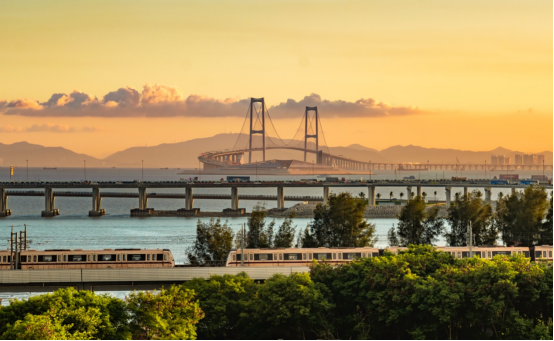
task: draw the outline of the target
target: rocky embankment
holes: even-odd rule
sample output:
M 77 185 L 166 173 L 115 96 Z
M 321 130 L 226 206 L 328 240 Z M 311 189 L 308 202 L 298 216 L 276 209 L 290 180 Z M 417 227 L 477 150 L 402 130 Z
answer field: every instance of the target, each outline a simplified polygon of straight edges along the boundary
M 296 213 L 296 217 L 301 218 L 313 218 L 313 211 L 317 204 L 313 203 L 300 203 L 286 209 L 285 210 L 273 209 L 268 210 L 268 217 L 288 217 L 294 210 Z M 403 206 L 367 206 L 365 213 L 365 218 L 396 218 L 399 214 Z M 446 217 L 446 206 L 442 205 L 438 214 L 442 217 Z

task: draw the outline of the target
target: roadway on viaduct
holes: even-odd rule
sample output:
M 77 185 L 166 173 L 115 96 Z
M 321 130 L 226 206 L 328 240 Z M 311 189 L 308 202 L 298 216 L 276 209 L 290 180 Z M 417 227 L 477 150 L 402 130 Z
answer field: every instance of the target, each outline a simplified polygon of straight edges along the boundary
M 296 272 L 308 272 L 309 268 L 305 266 L 288 267 L 282 266 L 275 266 L 271 267 L 194 267 L 107 269 L 63 269 L 41 270 L 0 270 L 0 292 L 49 292 L 64 287 L 73 287 L 80 290 L 107 291 L 148 290 L 159 289 L 163 287 L 167 288 L 172 284 L 179 284 L 194 278 L 202 278 L 207 279 L 213 275 L 237 274 L 244 271 L 254 280 L 265 280 L 277 273 L 287 275 Z

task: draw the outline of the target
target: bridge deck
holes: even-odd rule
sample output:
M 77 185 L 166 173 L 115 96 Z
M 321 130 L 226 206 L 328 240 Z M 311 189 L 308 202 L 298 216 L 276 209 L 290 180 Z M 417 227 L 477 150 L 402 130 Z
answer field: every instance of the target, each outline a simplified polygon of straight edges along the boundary
M 306 272 L 310 269 L 304 266 L 292 267 L 193 267 L 159 268 L 121 269 L 67 269 L 45 270 L 0 270 L 0 292 L 49 292 L 61 287 L 73 287 L 84 290 L 94 290 L 98 291 L 113 290 L 153 289 L 180 283 L 196 278 L 202 278 L 206 279 L 213 275 L 223 275 L 228 274 L 235 275 L 241 272 L 246 272 L 253 280 L 265 280 L 276 274 L 288 275 L 295 272 Z

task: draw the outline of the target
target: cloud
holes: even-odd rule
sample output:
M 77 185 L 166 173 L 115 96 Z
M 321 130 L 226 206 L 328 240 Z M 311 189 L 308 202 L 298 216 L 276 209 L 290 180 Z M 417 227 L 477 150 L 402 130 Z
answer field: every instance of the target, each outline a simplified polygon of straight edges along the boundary
M 87 133 L 92 132 L 100 132 L 109 130 L 102 126 L 85 126 L 81 128 L 77 128 L 66 125 L 52 124 L 47 123 L 45 124 L 35 124 L 30 127 L 24 128 L 18 126 L 6 125 L 0 128 L 0 132 L 7 133 L 33 133 L 38 132 L 61 133 L 70 133 L 83 132 Z
M 123 107 L 134 107 L 140 104 L 141 97 L 140 93 L 136 90 L 127 86 L 126 88 L 120 88 L 114 92 L 110 92 L 102 98 L 104 104 L 112 103 L 116 106 Z
M 397 107 L 381 102 L 379 102 L 371 98 L 364 99 L 360 99 L 354 102 L 350 102 L 341 100 L 332 101 L 328 100 L 323 100 L 320 95 L 312 93 L 311 95 L 305 96 L 302 100 L 298 101 L 291 99 L 270 108 L 273 117 L 297 117 L 299 112 L 304 112 L 306 106 L 312 107 L 317 106 L 319 114 L 324 117 L 376 117 L 397 116 L 410 115 L 422 113 L 417 107 Z
M 76 132 L 76 129 L 67 125 L 51 124 L 47 123 L 41 125 L 35 124 L 30 127 L 25 129 L 24 131 L 27 132 L 46 132 L 61 133 L 65 133 Z
M 15 127 L 11 125 L 6 125 L 2 127 L 0 127 L 0 132 L 8 133 L 17 132 L 22 132 L 23 130 L 23 128 L 19 127 Z
M 91 127 L 82 127 L 81 130 L 83 132 L 100 132 L 109 130 L 102 126 L 95 126 Z
M 146 84 L 141 92 L 130 87 L 120 88 L 107 94 L 99 101 L 97 97 L 75 90 L 70 94 L 58 93 L 53 94 L 48 101 L 41 103 L 32 100 L 24 99 L 8 102 L 0 102 L 0 111 L 5 115 L 13 115 L 43 117 L 192 117 L 244 117 L 249 107 L 250 99 L 227 98 L 222 100 L 198 95 L 190 95 L 185 98 L 179 90 L 173 87 L 155 84 Z M 407 106 L 393 106 L 370 98 L 362 99 L 352 102 L 341 100 L 332 101 L 323 99 L 317 94 L 311 94 L 298 101 L 291 99 L 269 108 L 273 119 L 284 118 L 297 118 L 303 114 L 306 106 L 317 106 L 319 114 L 323 117 L 381 117 L 410 115 L 422 113 L 417 107 Z

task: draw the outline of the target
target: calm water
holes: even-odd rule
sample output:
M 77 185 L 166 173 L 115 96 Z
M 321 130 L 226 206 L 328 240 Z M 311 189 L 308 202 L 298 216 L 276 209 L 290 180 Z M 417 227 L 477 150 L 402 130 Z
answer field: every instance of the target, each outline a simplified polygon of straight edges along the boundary
M 27 224 L 28 238 L 32 241 L 31 248 L 38 249 L 63 248 L 76 248 L 91 249 L 136 247 L 145 248 L 170 248 L 178 264 L 185 262 L 185 250 L 195 238 L 195 231 L 198 218 L 129 218 L 129 211 L 138 206 L 138 199 L 126 198 L 103 198 L 102 206 L 107 212 L 106 216 L 98 218 L 88 218 L 88 212 L 92 206 L 90 198 L 74 198 L 60 197 L 56 198 L 56 206 L 60 211 L 60 216 L 53 218 L 41 218 L 40 213 L 44 208 L 44 199 L 40 197 L 9 197 L 8 206 L 12 211 L 12 217 L 0 218 L 0 248 L 4 249 L 8 247 L 9 233 L 13 225 L 15 231 L 21 231 Z M 178 180 L 192 175 L 179 175 L 177 170 L 144 169 L 144 173 L 139 169 L 87 169 L 87 180 L 94 180 L 128 181 L 137 179 L 152 180 Z M 80 180 L 85 178 L 83 169 L 69 169 L 47 170 L 30 167 L 28 179 L 33 180 L 51 181 L 62 180 Z M 387 245 L 386 234 L 390 227 L 397 223 L 397 219 L 368 219 L 376 225 L 376 233 L 379 240 L 376 246 L 383 247 Z M 194 200 L 194 206 L 204 211 L 220 211 L 231 206 L 227 200 Z M 184 200 L 170 199 L 150 199 L 148 206 L 158 209 L 173 210 L 184 207 Z M 322 196 L 321 189 L 286 189 L 286 195 L 299 195 Z M 276 189 L 267 188 L 263 189 L 240 189 L 241 194 L 276 194 Z M 433 191 L 437 191 L 436 199 L 445 200 L 444 189 L 424 188 L 431 200 L 435 198 Z M 246 222 L 246 218 L 229 218 L 228 223 L 236 231 Z M 392 190 L 394 197 L 399 197 L 400 188 L 377 188 L 385 199 Z M 390 179 L 395 177 L 394 171 L 375 171 L 374 179 L 385 178 Z M 421 172 L 421 179 L 442 178 L 442 172 Z M 15 173 L 15 180 L 27 180 L 26 168 L 16 168 Z M 230 189 L 195 189 L 195 193 L 226 193 Z M 309 178 L 310 176 L 285 177 L 259 176 L 258 180 Z M 0 181 L 9 181 L 9 168 L 4 167 L 0 169 Z M 304 228 L 311 219 L 296 218 L 297 231 Z M 484 172 L 464 172 L 463 176 L 472 178 L 484 178 Z M 365 189 L 332 188 L 332 192 L 350 191 L 356 195 Z M 242 200 L 239 205 L 250 211 L 257 202 Z M 184 189 L 155 189 L 154 192 L 184 193 Z M 27 297 L 27 294 L 0 294 L 0 297 Z M 519 173 L 521 178 L 542 172 L 528 171 Z M 211 176 L 204 175 L 201 180 L 217 180 L 221 176 Z M 401 176 L 414 175 L 417 179 L 420 172 L 402 172 Z M 452 171 L 444 171 L 446 179 L 456 174 Z M 262 203 L 269 208 L 276 207 L 276 202 Z M 493 190 L 493 198 L 497 197 L 499 190 Z M 285 202 L 287 208 L 297 202 Z M 347 177 L 351 179 L 359 179 L 360 175 Z M 283 219 L 276 219 L 278 225 Z M 453 188 L 454 192 L 463 190 Z M 204 221 L 210 218 L 199 218 Z

